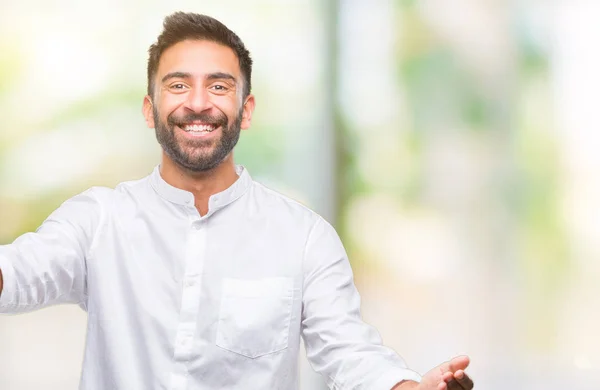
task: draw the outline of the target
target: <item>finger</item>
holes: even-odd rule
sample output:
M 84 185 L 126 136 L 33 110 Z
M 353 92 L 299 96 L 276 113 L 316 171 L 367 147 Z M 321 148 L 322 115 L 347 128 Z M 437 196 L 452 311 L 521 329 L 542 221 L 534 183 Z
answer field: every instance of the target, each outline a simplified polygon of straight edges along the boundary
M 438 384 L 438 390 L 447 390 L 447 386 L 446 382 L 443 382 L 443 381 Z
M 454 378 L 454 376 L 452 372 L 449 371 L 442 374 L 442 381 L 447 383 L 448 382 Z
M 454 378 L 464 389 L 469 390 L 473 389 L 474 385 L 473 381 L 472 380 L 464 371 L 460 370 L 459 370 L 454 374 Z
M 456 372 L 458 370 L 463 370 L 467 368 L 470 362 L 470 360 L 468 356 L 464 355 L 463 356 L 459 356 L 452 359 L 448 362 L 448 370 L 452 372 Z
M 446 383 L 447 387 L 447 390 L 465 390 L 457 380 L 453 379 L 450 380 L 450 381 Z

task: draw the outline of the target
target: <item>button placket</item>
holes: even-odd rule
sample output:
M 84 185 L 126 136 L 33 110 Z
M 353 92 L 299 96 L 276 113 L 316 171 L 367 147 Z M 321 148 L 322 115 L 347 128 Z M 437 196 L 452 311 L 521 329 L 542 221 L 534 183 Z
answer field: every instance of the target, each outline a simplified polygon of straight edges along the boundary
M 179 323 L 175 339 L 174 352 L 175 364 L 173 375 L 183 372 L 187 375 L 187 363 L 193 350 L 194 340 L 197 326 L 196 322 L 200 305 L 201 287 L 201 276 L 203 268 L 204 256 L 206 245 L 206 220 L 190 219 L 190 229 L 188 235 L 188 241 L 185 253 L 185 269 L 181 285 L 181 305 L 180 310 Z M 172 382 L 181 385 L 181 375 L 177 375 L 178 378 Z
M 193 287 L 195 284 L 195 280 L 191 277 L 186 277 L 184 280 L 184 287 Z

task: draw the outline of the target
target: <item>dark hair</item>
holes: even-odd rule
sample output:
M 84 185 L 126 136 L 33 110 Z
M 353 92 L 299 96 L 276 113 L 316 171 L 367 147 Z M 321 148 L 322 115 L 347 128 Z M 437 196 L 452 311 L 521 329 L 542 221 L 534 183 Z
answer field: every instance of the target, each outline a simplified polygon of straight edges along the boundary
M 163 30 L 155 43 L 151 45 L 148 51 L 149 55 L 147 69 L 148 95 L 153 96 L 154 84 L 154 79 L 156 75 L 160 58 L 164 51 L 170 47 L 180 42 L 188 39 L 203 40 L 211 41 L 231 48 L 237 56 L 244 83 L 243 98 L 247 97 L 250 93 L 251 89 L 251 82 L 252 60 L 249 52 L 239 37 L 222 23 L 211 17 L 201 14 L 176 12 L 164 18 L 163 26 Z

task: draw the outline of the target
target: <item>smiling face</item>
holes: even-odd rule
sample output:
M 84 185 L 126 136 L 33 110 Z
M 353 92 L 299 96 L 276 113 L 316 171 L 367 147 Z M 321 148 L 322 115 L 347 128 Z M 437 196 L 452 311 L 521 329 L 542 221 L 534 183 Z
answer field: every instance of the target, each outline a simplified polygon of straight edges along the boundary
M 249 128 L 254 105 L 254 98 L 251 94 L 244 99 L 243 94 L 244 81 L 240 71 L 238 58 L 229 47 L 206 40 L 184 40 L 166 49 L 161 56 L 157 71 L 153 96 L 146 96 L 144 103 L 144 113 L 148 126 L 155 128 L 156 136 L 165 156 L 180 167 L 195 172 L 204 172 L 215 168 L 228 159 L 239 138 L 240 130 Z

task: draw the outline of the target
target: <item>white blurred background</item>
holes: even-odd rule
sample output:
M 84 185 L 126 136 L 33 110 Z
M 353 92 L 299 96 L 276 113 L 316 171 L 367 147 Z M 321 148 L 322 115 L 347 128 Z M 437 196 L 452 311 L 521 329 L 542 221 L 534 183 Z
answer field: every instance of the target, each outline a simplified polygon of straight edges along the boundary
M 415 370 L 423 372 L 456 354 L 470 354 L 477 390 L 600 389 L 600 237 L 600 1 L 590 0 L 276 0 L 162 1 L 0 0 L 0 243 L 5 245 L 24 232 L 34 230 L 63 200 L 93 185 L 108 185 L 145 176 L 158 163 L 159 149 L 152 130 L 146 128 L 140 111 L 145 89 L 147 50 L 161 30 L 163 17 L 176 10 L 206 13 L 222 21 L 243 38 L 255 61 L 253 83 L 258 105 L 252 129 L 243 135 L 236 153 L 237 162 L 247 166 L 254 178 L 307 204 L 335 224 L 346 245 L 363 299 L 363 318 L 378 328 L 386 344 L 398 351 Z M 77 388 L 85 334 L 85 314 L 78 307 L 60 306 L 30 314 L 0 318 L 0 390 L 68 390 Z M 324 390 L 323 382 L 302 359 L 302 390 Z

